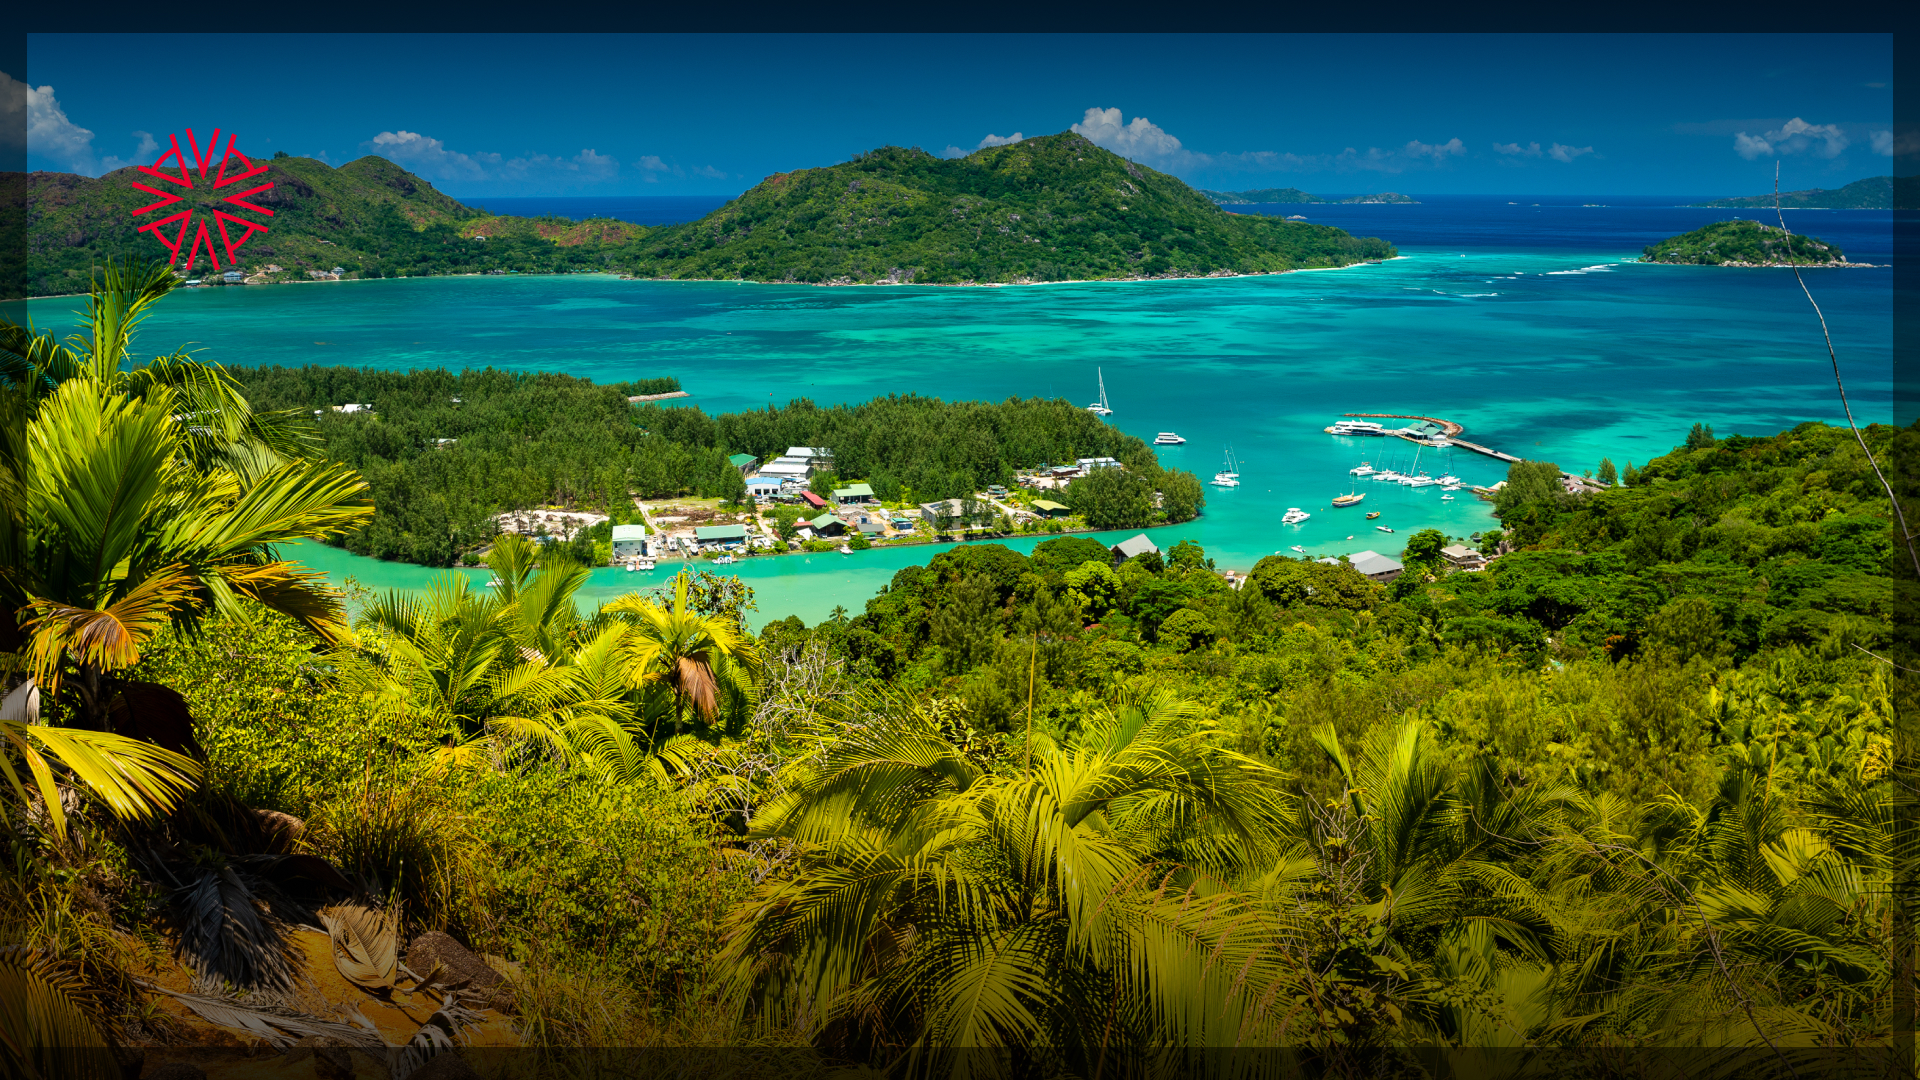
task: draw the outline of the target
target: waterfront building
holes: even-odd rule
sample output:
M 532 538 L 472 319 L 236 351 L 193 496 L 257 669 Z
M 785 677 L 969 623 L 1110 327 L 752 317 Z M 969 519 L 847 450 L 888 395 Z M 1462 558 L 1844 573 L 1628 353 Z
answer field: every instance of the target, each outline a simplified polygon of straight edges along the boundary
M 1077 469 L 1087 474 L 1098 468 L 1124 468 L 1123 464 L 1116 459 L 1109 456 L 1085 458 L 1077 459 Z
M 1143 533 L 1127 540 L 1115 546 L 1114 550 L 1119 553 L 1123 559 L 1129 559 L 1150 552 L 1158 553 L 1158 549 L 1148 537 Z
M 733 544 L 744 544 L 747 538 L 746 526 L 738 524 L 697 527 L 694 531 L 696 544 L 703 549 L 722 547 Z
M 1458 569 L 1475 570 L 1483 568 L 1486 560 L 1477 550 L 1460 545 L 1452 545 L 1442 548 L 1441 553 L 1451 565 Z
M 842 535 L 846 530 L 846 524 L 831 513 L 824 513 L 808 523 L 816 535 L 823 536 L 835 536 Z
M 1052 500 L 1035 500 L 1029 505 L 1038 516 L 1045 518 L 1066 517 L 1072 512 L 1068 506 Z
M 646 556 L 646 526 L 639 524 L 624 524 L 612 526 L 612 555 L 616 560 Z

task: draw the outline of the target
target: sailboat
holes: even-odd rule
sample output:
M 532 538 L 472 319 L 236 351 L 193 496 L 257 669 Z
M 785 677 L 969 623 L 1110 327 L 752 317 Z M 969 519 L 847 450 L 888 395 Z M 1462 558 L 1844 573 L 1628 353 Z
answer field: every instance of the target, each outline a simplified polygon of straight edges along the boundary
M 1240 485 L 1239 474 L 1236 470 L 1237 466 L 1229 448 L 1227 452 L 1223 469 L 1216 473 L 1210 483 L 1216 486 L 1229 487 L 1236 487 Z
M 1087 411 L 1099 416 L 1106 416 L 1111 415 L 1112 411 L 1108 403 L 1108 398 L 1104 386 L 1103 369 L 1097 369 L 1099 376 L 1099 400 L 1095 403 L 1087 406 Z
M 1365 495 L 1357 493 L 1354 489 L 1355 485 L 1350 482 L 1350 492 L 1345 495 L 1336 495 L 1331 500 L 1333 508 L 1341 508 L 1356 505 L 1364 500 Z

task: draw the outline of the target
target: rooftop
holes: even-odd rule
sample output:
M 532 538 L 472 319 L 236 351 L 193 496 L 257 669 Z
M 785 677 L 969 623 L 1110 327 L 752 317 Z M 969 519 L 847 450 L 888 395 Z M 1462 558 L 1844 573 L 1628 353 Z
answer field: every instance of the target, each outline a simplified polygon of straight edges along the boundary
M 843 488 L 834 489 L 833 493 L 836 498 L 861 497 L 872 497 L 874 493 L 870 485 L 866 483 L 856 483 Z
M 644 525 L 638 524 L 613 525 L 611 538 L 615 542 L 644 540 L 646 534 L 646 529 Z
M 1404 567 L 1399 561 L 1373 551 L 1369 550 L 1351 554 L 1349 561 L 1353 568 L 1362 574 L 1370 577 L 1380 574 L 1399 571 Z
M 695 527 L 696 540 L 710 540 L 741 539 L 746 536 L 746 526 L 739 524 Z
M 759 460 L 753 455 L 741 453 L 732 455 L 728 459 L 730 464 L 737 468 L 753 464 Z
M 1132 558 L 1150 552 L 1158 552 L 1158 549 L 1145 534 L 1140 534 L 1115 546 L 1118 551 L 1126 558 Z
M 1030 505 L 1035 509 L 1047 512 L 1066 511 L 1071 509 L 1063 504 L 1050 500 L 1034 500 Z

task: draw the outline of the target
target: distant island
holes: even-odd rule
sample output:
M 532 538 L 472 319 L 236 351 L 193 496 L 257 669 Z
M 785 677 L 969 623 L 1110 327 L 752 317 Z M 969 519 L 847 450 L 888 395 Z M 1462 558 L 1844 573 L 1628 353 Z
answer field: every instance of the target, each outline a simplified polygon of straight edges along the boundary
M 1328 201 L 1293 187 L 1274 189 L 1260 189 L 1236 192 L 1226 192 L 1197 189 L 1203 195 L 1218 205 L 1268 204 L 1299 204 L 1322 203 Z
M 338 167 L 310 158 L 279 155 L 267 162 L 273 187 L 256 200 L 274 212 L 270 229 L 239 248 L 238 277 L 248 284 L 459 274 L 614 272 L 645 279 L 715 279 L 824 284 L 880 283 L 989 284 L 1233 275 L 1343 266 L 1395 256 L 1394 245 L 1327 226 L 1230 213 L 1174 177 L 1128 161 L 1067 132 L 947 160 L 917 149 L 881 148 L 839 165 L 776 174 L 699 221 L 651 229 L 621 221 L 499 216 L 466 206 L 389 160 L 370 155 Z M 85 291 L 90 274 L 110 258 L 166 256 L 131 213 L 153 200 L 131 184 L 141 176 L 130 167 L 98 177 L 36 172 L 28 181 L 27 293 L 36 297 Z M 211 284 L 224 283 L 201 258 L 193 272 Z
M 1223 192 L 1200 189 L 1199 193 L 1219 205 L 1272 204 L 1323 204 L 1328 203 L 1351 204 L 1417 204 L 1418 200 L 1393 192 L 1352 196 L 1338 199 L 1317 196 L 1290 187 L 1277 189 L 1259 189 L 1236 192 Z
M 1894 181 L 1890 175 L 1859 180 L 1838 189 L 1823 189 L 1817 188 L 1780 193 L 1779 204 L 1782 208 L 1869 209 L 1891 209 L 1894 201 Z M 1715 208 L 1768 208 L 1775 205 L 1774 196 L 1770 194 L 1725 198 L 1690 205 Z
M 634 278 L 715 279 L 826 284 L 996 284 L 1214 276 L 1337 267 L 1396 255 L 1393 245 L 1324 226 L 1226 212 L 1182 181 L 1104 150 L 1078 134 L 1061 132 L 946 160 L 916 148 L 883 147 L 841 164 L 776 174 L 699 221 L 652 229 L 622 253 L 623 266 Z
M 1788 233 L 1780 228 L 1745 219 L 1716 223 L 1644 248 L 1640 262 L 1741 267 L 1815 266 L 1862 267 L 1870 264 L 1848 262 L 1840 248 L 1811 237 Z

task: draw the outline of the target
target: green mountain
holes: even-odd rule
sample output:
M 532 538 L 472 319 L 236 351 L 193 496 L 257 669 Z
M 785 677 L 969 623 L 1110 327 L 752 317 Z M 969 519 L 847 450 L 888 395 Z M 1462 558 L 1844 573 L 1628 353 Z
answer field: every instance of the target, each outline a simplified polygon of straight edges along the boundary
M 1259 189 L 1236 192 L 1224 192 L 1199 189 L 1200 193 L 1220 205 L 1269 204 L 1322 203 L 1326 200 L 1292 187 L 1275 189 Z
M 837 165 L 776 174 L 699 221 L 651 230 L 623 254 L 634 277 L 838 283 L 907 282 L 954 284 L 1197 276 L 1336 266 L 1394 255 L 1394 246 L 1377 239 L 1358 239 L 1339 229 L 1226 212 L 1179 180 L 1116 156 L 1076 134 L 1065 133 L 977 151 L 961 159 L 941 159 L 918 149 L 882 148 Z
M 497 272 L 546 272 L 606 268 L 602 250 L 644 230 L 622 222 L 497 217 L 465 206 L 387 159 L 370 155 L 336 168 L 309 157 L 282 157 L 266 162 L 270 172 L 247 182 L 246 188 L 270 181 L 274 186 L 249 200 L 273 212 L 270 220 L 226 206 L 202 187 L 188 198 L 270 224 L 268 233 L 256 233 L 237 250 L 240 268 L 264 281 L 296 280 L 337 266 L 353 277 Z M 133 211 L 158 200 L 131 185 L 136 180 L 165 190 L 171 186 L 128 168 L 96 178 L 38 171 L 28 178 L 26 275 L 31 296 L 83 291 L 92 269 L 110 258 L 168 258 L 168 249 L 138 226 L 184 207 L 181 203 L 135 220 Z M 208 272 L 203 254 L 194 273 Z
M 1777 227 L 1746 220 L 1734 220 L 1714 224 L 1646 247 L 1641 262 L 1730 266 L 1782 266 L 1786 265 L 1833 266 L 1864 265 L 1848 263 L 1841 249 L 1811 237 L 1788 233 Z
M 1893 207 L 1894 181 L 1889 175 L 1858 180 L 1839 189 L 1810 189 L 1781 193 L 1778 204 L 1784 208 L 1889 209 Z M 1774 206 L 1774 196 L 1770 193 L 1763 195 L 1725 198 L 1691 205 L 1720 208 L 1765 208 Z

